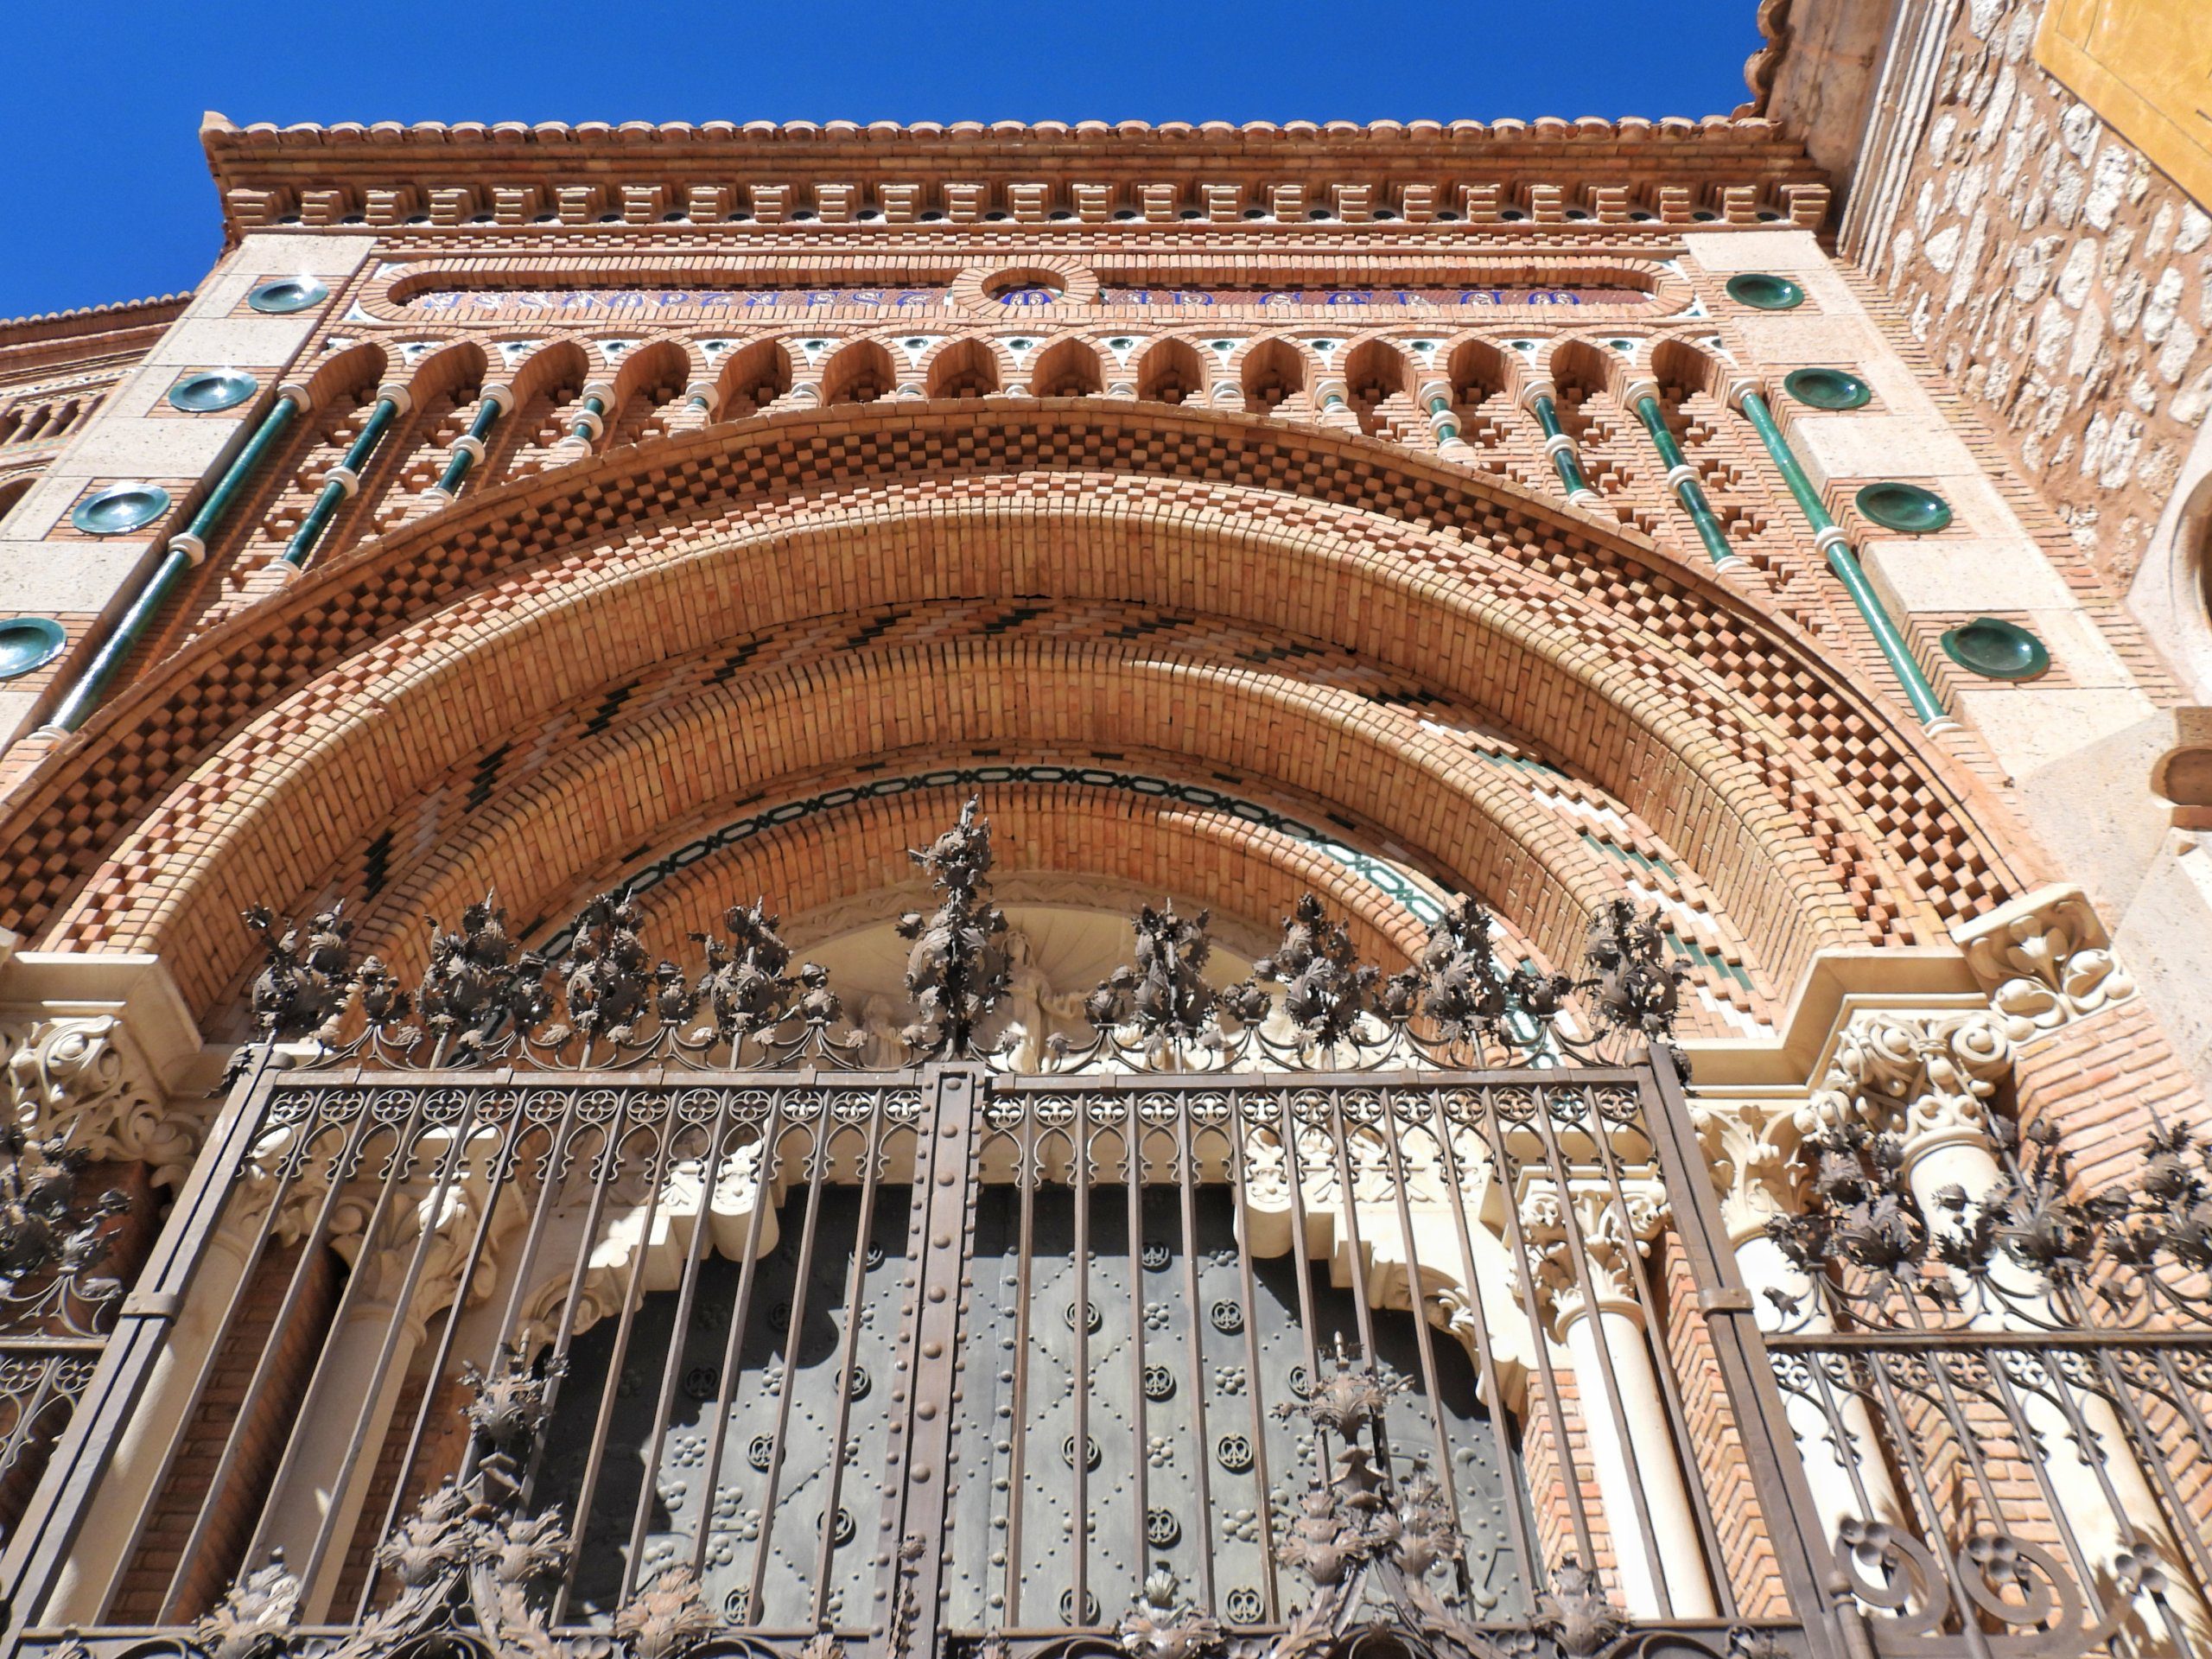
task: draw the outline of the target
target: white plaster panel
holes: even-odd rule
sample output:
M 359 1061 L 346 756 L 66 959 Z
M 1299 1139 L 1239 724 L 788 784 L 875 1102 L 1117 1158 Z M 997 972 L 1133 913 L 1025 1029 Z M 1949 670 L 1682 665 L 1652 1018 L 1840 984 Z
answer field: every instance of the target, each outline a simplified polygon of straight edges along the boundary
M 136 538 L 127 541 L 0 542 L 0 609 L 28 613 L 97 613 L 105 610 L 123 584 L 146 562 L 154 544 L 149 539 Z
M 2003 539 L 1868 539 L 1858 550 L 1885 602 L 1903 612 L 1953 613 L 1973 610 L 2071 610 L 2076 604 L 2070 591 L 2032 541 Z
M 56 479 L 199 477 L 214 465 L 242 423 L 236 419 L 213 416 L 196 420 L 121 416 L 99 422 L 56 461 L 52 473 Z
M 1947 428 L 1916 417 L 1858 413 L 1802 416 L 1793 423 L 1792 443 L 1813 479 L 1822 485 L 1834 480 L 1932 479 L 1970 476 L 1978 471 L 1963 442 Z
M 257 232 L 245 236 L 229 263 L 229 269 L 267 276 L 303 275 L 327 277 L 350 276 L 372 256 L 376 238 L 363 235 Z
M 173 367 L 138 368 L 117 386 L 100 409 L 95 421 L 116 417 L 143 417 L 159 407 L 168 388 L 175 383 L 179 372 Z
M 2028 611 L 2022 625 L 2041 638 L 2056 662 L 2084 689 L 2113 690 L 2132 688 L 2135 683 L 2126 665 L 2085 613 L 2077 608 Z
M 314 316 L 256 316 L 182 321 L 172 327 L 144 359 L 148 366 L 238 366 L 270 369 L 288 365 L 318 326 Z
M 1828 260 L 1812 232 L 1794 227 L 1689 233 L 1682 238 L 1689 256 L 1707 270 L 1726 273 L 1768 270 L 1797 272 L 1827 269 Z
M 2127 747 L 2126 738 L 2141 729 L 2146 744 L 2157 742 L 2162 725 L 2154 705 L 2141 693 L 2133 690 L 2039 688 L 2034 683 L 1999 684 L 1977 682 L 1957 690 L 1958 715 L 1980 732 L 1994 757 L 2021 785 L 2062 762 L 2113 748 L 2115 754 Z M 2124 768 L 2128 791 L 2139 794 L 2158 749 L 2145 747 L 2139 772 L 2131 766 Z
M 2203 992 L 2212 979 L 2212 848 L 2201 832 L 2169 832 L 2113 933 L 2113 945 L 2157 1012 L 2182 1061 L 2203 1079 L 2212 1077 L 2212 1001 Z
M 2102 914 L 2120 914 L 2157 855 L 2167 825 L 2145 789 L 2151 766 L 2172 740 L 2172 724 L 2138 690 L 1976 684 L 1958 690 L 1954 700 L 1960 717 L 1978 730 L 2020 793 L 2026 816 L 2059 868 L 2083 886 Z

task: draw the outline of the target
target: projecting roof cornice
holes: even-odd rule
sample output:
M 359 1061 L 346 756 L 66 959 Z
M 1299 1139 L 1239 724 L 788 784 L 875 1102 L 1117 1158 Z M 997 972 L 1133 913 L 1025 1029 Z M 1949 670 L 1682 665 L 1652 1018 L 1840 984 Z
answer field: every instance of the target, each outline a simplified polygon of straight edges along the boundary
M 1820 223 L 1827 199 L 1823 176 L 1774 123 L 1755 117 L 1353 123 L 766 123 L 236 124 L 211 113 L 201 135 L 232 232 L 283 223 L 312 226 L 930 224 L 1281 222 Z

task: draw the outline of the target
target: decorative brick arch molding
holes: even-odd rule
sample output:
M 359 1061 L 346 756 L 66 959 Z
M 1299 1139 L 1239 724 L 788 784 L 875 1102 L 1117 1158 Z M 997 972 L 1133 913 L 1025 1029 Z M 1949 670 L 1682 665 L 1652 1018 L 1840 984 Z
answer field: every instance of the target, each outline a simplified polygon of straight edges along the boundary
M 1662 550 L 1475 476 L 1371 442 L 1227 415 L 1083 399 L 853 407 L 749 420 L 602 455 L 488 492 L 334 560 L 163 662 L 17 784 L 0 836 L 16 858 L 3 925 L 58 949 L 160 950 L 197 1007 L 244 966 L 238 897 L 311 890 L 318 859 L 374 836 L 387 810 L 558 703 L 620 691 L 658 666 L 775 626 L 960 597 L 1127 603 L 1326 641 L 1489 720 L 1615 794 L 1695 865 L 1783 987 L 1824 947 L 1929 943 L 2024 884 L 1980 823 L 1995 821 L 1975 785 L 1791 632 Z M 1296 791 L 1317 729 L 1370 745 L 1363 802 L 1389 835 L 1402 793 L 1434 823 L 1448 795 L 1421 783 L 1424 742 L 1314 700 L 1301 715 L 1253 716 L 1242 764 Z M 1568 906 L 1503 882 L 1490 895 L 1552 950 Z M 873 758 L 875 683 L 856 679 L 848 760 Z M 986 710 L 1028 717 L 1016 658 L 999 660 Z M 1065 644 L 1063 689 L 1084 687 L 1113 641 Z M 682 760 L 644 749 L 625 786 L 651 798 Z M 1207 685 L 1216 700 L 1265 700 L 1250 664 Z M 701 736 L 734 754 L 766 736 L 722 724 Z M 941 721 L 976 700 L 930 681 Z M 740 683 L 747 664 L 736 657 L 709 670 Z M 1114 697 L 1143 702 L 1127 664 Z M 1090 695 L 1066 719 L 1106 715 Z M 1446 867 L 1475 892 L 1491 882 Z

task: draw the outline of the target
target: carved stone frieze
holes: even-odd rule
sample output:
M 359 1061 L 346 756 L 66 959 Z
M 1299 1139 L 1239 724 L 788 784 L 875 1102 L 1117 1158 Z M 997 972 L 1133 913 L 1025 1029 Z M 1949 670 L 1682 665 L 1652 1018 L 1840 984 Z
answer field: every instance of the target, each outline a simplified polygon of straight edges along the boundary
M 1957 930 L 1955 937 L 2013 1043 L 2024 1043 L 2129 999 L 2136 995 L 2135 981 L 2112 951 L 2109 935 L 2081 888 L 2065 884 L 2038 889 Z

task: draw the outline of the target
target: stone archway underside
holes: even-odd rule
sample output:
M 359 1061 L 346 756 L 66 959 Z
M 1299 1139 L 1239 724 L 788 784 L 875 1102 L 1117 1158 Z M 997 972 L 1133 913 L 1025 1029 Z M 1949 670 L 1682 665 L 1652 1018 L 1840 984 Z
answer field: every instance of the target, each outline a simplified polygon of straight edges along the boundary
M 334 849 L 370 843 L 391 809 L 563 706 L 600 700 L 599 733 L 633 720 L 626 760 L 601 766 L 599 795 L 568 798 L 566 833 L 656 838 L 699 763 L 736 799 L 784 772 L 947 743 L 1147 747 L 1236 766 L 1323 800 L 1358 804 L 1381 828 L 1505 909 L 1546 951 L 1556 951 L 1598 889 L 1573 874 L 1558 823 L 1538 823 L 1450 730 L 1450 710 L 1490 721 L 1618 798 L 1694 867 L 1782 985 L 1822 945 L 1922 942 L 2004 896 L 2018 880 L 1965 811 L 1974 786 L 1897 735 L 1865 692 L 1821 672 L 1802 645 L 1663 555 L 1541 510 L 1506 489 L 1350 440 L 1274 432 L 1224 416 L 1088 404 L 1061 426 L 972 406 L 754 421 L 543 476 L 365 547 L 180 652 L 25 782 L 5 827 L 36 855 L 6 918 L 78 949 L 162 949 L 203 999 L 243 965 L 238 900 L 310 890 Z M 1336 685 L 1286 671 L 1333 641 L 1371 680 Z M 931 640 L 926 612 L 955 599 L 1001 602 L 1000 613 Z M 683 664 L 687 694 L 631 710 L 647 677 Z M 776 628 L 811 633 L 806 650 L 770 650 Z M 1078 459 L 1119 461 L 1120 474 L 1076 470 Z M 922 637 L 871 652 L 903 626 Z

